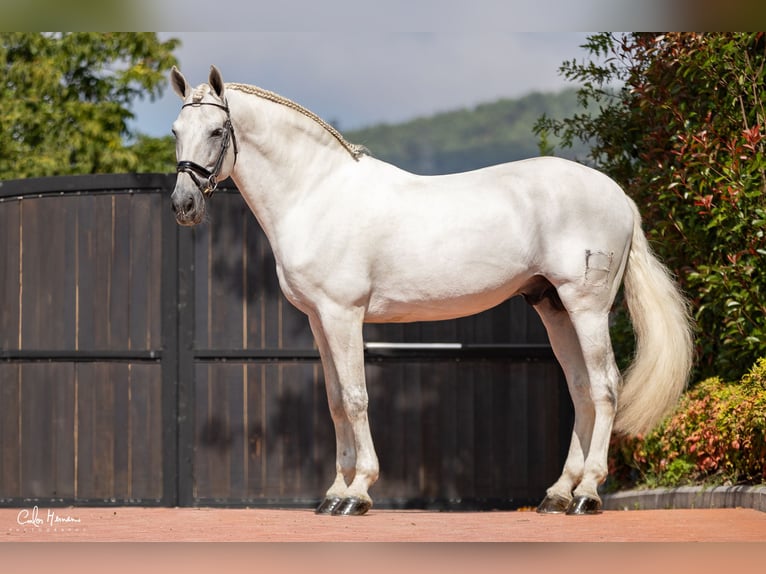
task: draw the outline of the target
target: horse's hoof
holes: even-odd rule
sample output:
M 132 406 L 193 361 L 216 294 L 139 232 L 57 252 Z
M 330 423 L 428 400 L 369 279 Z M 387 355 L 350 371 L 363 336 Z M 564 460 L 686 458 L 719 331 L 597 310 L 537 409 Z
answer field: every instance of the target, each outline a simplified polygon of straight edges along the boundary
M 315 514 L 320 514 L 329 515 L 334 514 L 337 509 L 343 500 L 342 498 L 338 497 L 331 497 L 329 498 L 325 498 L 315 510 Z
M 333 515 L 351 516 L 360 516 L 365 514 L 371 508 L 372 504 L 370 501 L 355 497 L 350 497 L 342 500 L 340 504 L 332 512 Z
M 600 514 L 602 511 L 602 505 L 600 500 L 584 496 L 576 496 L 571 502 L 566 511 L 566 515 L 587 515 Z
M 537 513 L 546 514 L 563 514 L 567 512 L 570 506 L 571 499 L 558 495 L 547 495 L 537 507 Z

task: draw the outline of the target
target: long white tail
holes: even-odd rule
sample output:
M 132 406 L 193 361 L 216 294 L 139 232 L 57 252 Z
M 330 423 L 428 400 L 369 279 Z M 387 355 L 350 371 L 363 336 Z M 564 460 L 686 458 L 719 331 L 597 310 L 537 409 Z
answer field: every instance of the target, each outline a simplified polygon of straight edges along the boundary
M 692 322 L 687 302 L 667 269 L 654 255 L 641 228 L 641 217 L 635 204 L 630 201 L 634 214 L 633 238 L 624 280 L 626 299 L 636 337 L 636 353 L 632 364 L 626 372 L 619 398 L 614 428 L 616 432 L 631 435 L 646 433 L 662 420 L 676 404 L 686 385 L 693 362 Z

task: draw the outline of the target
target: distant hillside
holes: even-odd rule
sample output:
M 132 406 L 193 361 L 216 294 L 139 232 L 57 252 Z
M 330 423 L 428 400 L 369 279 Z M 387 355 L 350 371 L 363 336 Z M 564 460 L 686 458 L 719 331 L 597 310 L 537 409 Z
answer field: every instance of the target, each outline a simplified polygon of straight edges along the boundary
M 574 88 L 557 93 L 534 93 L 515 100 L 505 99 L 468 109 L 444 113 L 396 125 L 381 125 L 343 133 L 350 142 L 366 145 L 374 156 L 412 172 L 426 175 L 464 171 L 499 163 L 532 157 L 539 155 L 538 138 L 532 131 L 533 124 L 544 114 L 556 118 L 568 117 L 580 110 Z M 574 149 L 557 149 L 556 154 L 564 157 L 585 158 L 588 149 L 582 147 Z

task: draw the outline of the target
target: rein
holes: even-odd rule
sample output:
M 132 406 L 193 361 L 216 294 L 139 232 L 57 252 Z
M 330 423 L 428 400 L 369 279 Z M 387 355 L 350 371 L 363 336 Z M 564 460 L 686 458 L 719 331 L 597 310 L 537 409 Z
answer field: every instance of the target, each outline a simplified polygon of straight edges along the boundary
M 204 105 L 211 105 L 219 108 L 225 111 L 227 116 L 223 126 L 224 133 L 222 138 L 221 149 L 212 169 L 210 170 L 192 161 L 184 160 L 178 162 L 176 168 L 177 173 L 187 173 L 205 197 L 209 198 L 217 188 L 218 184 L 218 178 L 229 146 L 233 143 L 234 159 L 234 164 L 236 165 L 238 150 L 236 139 L 231 121 L 228 105 L 222 105 L 211 102 L 195 102 L 182 105 L 182 109 L 189 106 L 196 107 Z M 200 180 L 198 175 L 205 179 Z

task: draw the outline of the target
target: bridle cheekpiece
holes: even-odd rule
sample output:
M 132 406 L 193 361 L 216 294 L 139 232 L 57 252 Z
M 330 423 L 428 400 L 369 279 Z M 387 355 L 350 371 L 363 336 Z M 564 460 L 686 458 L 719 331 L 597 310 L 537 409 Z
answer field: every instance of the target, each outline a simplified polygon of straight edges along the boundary
M 235 165 L 238 152 L 236 139 L 231 121 L 229 107 L 225 101 L 223 105 L 212 102 L 192 102 L 183 105 L 182 109 L 186 107 L 198 107 L 204 105 L 212 105 L 225 111 L 227 116 L 223 126 L 221 149 L 214 165 L 210 170 L 192 161 L 184 160 L 178 162 L 176 167 L 177 173 L 187 173 L 205 197 L 210 198 L 218 185 L 218 180 L 229 146 L 233 143 L 234 161 Z M 202 181 L 196 176 L 202 176 Z

